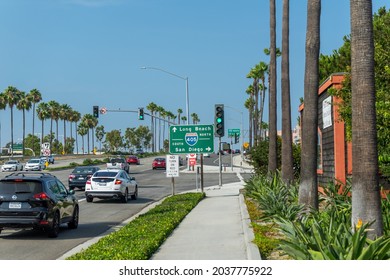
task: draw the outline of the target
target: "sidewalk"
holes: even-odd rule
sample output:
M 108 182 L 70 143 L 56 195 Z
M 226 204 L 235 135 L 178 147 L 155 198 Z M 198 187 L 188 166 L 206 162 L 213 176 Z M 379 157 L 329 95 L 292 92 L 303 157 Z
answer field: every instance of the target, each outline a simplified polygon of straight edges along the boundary
M 152 257 L 151 260 L 258 260 L 262 258 L 256 245 L 252 243 L 254 236 L 246 206 L 243 196 L 240 191 L 244 186 L 243 178 L 237 173 L 241 180 L 240 182 L 226 184 L 205 188 L 206 197 L 191 211 Z M 245 163 L 245 171 L 240 163 L 240 167 L 234 167 L 235 172 L 251 172 L 250 166 Z M 215 172 L 215 168 L 209 167 L 205 167 L 205 172 Z M 236 160 L 241 159 L 238 156 Z

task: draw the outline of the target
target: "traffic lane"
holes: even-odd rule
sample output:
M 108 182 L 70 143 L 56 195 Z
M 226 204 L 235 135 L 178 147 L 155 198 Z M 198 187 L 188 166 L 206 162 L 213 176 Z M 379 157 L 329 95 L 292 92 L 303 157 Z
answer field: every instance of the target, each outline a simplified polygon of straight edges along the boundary
M 69 230 L 66 225 L 62 225 L 58 238 L 48 238 L 46 234 L 39 231 L 29 230 L 4 230 L 0 236 L 0 259 L 5 260 L 55 260 L 73 248 L 107 231 L 108 229 L 121 223 L 125 220 L 138 213 L 146 206 L 172 193 L 171 178 L 167 178 L 164 170 L 149 170 L 142 172 L 138 172 L 139 196 L 137 200 L 130 200 L 127 204 L 122 203 L 118 200 L 101 200 L 97 199 L 92 203 L 88 203 L 84 200 L 80 201 L 80 218 L 79 227 L 74 230 Z M 175 187 L 177 193 L 195 189 L 195 174 L 182 173 L 179 177 L 175 178 Z M 204 181 L 206 187 L 218 184 L 218 174 L 205 174 Z M 224 174 L 224 179 L 225 183 L 239 180 L 235 174 Z M 56 171 L 56 176 L 65 176 L 68 171 Z M 80 197 L 84 197 L 84 191 L 78 192 Z
M 105 232 L 110 228 L 116 226 L 125 220 L 139 212 L 145 205 L 146 200 L 140 199 L 135 202 L 131 201 L 125 204 L 117 200 L 102 200 L 92 203 L 80 202 L 80 219 L 78 228 L 73 230 L 68 229 L 66 224 L 61 225 L 59 236 L 56 238 L 48 238 L 45 232 L 30 229 L 20 230 L 4 230 L 0 236 L 0 251 L 1 249 L 0 259 L 5 260 L 55 260 L 73 248 Z

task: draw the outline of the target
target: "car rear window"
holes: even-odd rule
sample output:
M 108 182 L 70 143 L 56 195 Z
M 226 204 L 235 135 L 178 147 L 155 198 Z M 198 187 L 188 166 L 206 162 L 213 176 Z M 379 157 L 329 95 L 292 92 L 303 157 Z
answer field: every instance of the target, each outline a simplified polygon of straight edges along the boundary
M 0 181 L 0 194 L 4 194 L 23 193 L 38 193 L 42 192 L 42 183 L 37 181 L 30 181 L 26 180 L 20 181 L 21 180 L 16 180 L 14 181 Z
M 94 177 L 114 177 L 116 176 L 118 172 L 103 171 L 101 172 L 96 172 L 94 175 Z
M 94 173 L 94 170 L 96 169 L 90 168 L 77 168 L 75 169 L 74 169 L 72 173 L 77 174 L 89 174 Z

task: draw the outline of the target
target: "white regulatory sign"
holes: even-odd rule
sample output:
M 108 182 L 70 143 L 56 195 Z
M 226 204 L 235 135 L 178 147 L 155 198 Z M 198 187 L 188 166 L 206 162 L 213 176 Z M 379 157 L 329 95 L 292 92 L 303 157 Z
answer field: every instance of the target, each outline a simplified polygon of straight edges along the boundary
M 179 156 L 177 155 L 167 155 L 166 158 L 166 177 L 179 177 Z

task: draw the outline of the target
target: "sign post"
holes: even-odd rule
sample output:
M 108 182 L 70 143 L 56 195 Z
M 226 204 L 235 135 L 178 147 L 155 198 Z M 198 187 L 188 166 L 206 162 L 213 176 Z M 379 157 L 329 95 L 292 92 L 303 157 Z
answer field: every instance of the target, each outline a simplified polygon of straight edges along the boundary
M 171 177 L 172 187 L 172 195 L 176 194 L 175 193 L 175 186 L 174 177 L 179 177 L 179 156 L 177 155 L 167 155 L 166 158 L 167 165 L 166 166 L 166 175 L 167 177 Z

